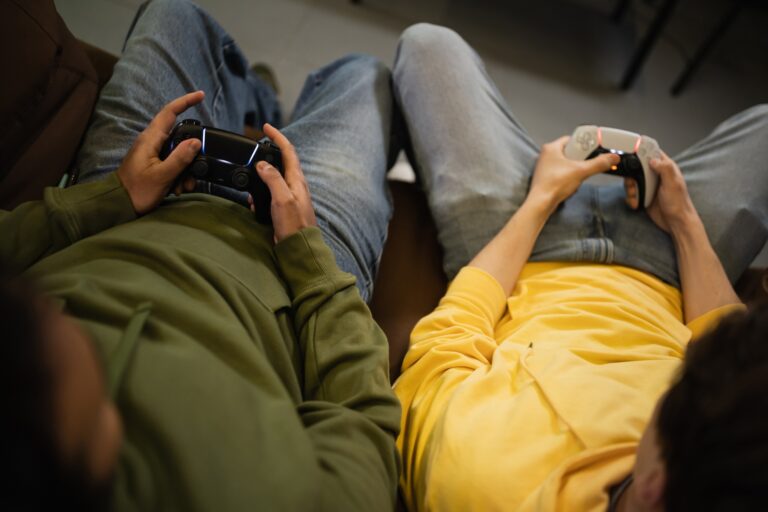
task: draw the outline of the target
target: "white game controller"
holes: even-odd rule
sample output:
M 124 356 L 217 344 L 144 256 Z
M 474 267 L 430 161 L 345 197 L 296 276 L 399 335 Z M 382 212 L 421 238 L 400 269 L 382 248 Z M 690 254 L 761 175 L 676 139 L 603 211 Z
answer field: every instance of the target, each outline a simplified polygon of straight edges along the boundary
M 575 160 L 582 160 L 589 159 L 604 153 L 613 153 L 619 155 L 622 160 L 607 173 L 617 176 L 633 178 L 637 182 L 639 198 L 637 210 L 641 210 L 649 207 L 655 196 L 658 185 L 658 175 L 650 168 L 649 161 L 653 158 L 659 158 L 661 154 L 658 144 L 653 138 L 623 130 L 593 125 L 583 125 L 576 128 L 566 146 L 564 152 L 566 157 Z

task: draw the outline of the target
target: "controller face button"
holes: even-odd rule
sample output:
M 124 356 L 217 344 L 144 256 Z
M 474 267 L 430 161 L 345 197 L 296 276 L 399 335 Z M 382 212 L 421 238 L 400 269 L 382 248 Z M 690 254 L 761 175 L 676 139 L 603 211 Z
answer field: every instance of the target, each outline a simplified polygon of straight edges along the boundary
M 591 133 L 586 132 L 582 132 L 575 140 L 580 144 L 582 151 L 586 151 L 594 144 L 595 140 Z
M 246 189 L 250 181 L 247 169 L 240 167 L 233 172 L 232 179 L 232 183 L 234 187 L 240 189 Z
M 204 160 L 198 159 L 193 162 L 190 167 L 190 172 L 193 176 L 197 178 L 201 178 L 205 177 L 208 173 L 208 164 Z

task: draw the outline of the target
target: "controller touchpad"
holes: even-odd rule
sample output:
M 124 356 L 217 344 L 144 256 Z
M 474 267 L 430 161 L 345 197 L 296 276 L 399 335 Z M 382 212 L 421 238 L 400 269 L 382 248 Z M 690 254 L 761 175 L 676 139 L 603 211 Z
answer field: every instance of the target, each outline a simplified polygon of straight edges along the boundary
M 247 138 L 225 132 L 217 132 L 215 136 L 209 137 L 204 137 L 204 152 L 206 155 L 214 158 L 223 159 L 231 163 L 239 165 L 247 165 L 254 151 L 255 144 Z

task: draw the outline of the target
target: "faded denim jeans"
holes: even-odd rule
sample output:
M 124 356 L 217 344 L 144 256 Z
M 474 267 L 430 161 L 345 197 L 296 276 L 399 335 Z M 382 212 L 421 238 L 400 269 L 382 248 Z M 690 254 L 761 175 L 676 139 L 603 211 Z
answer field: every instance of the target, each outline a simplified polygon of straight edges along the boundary
M 74 165 L 80 183 L 99 179 L 116 170 L 136 137 L 168 101 L 199 88 L 207 93 L 204 102 L 181 115 L 179 119 L 196 118 L 204 124 L 241 133 L 246 119 L 259 128 L 265 121 L 280 126 L 280 109 L 272 89 L 250 72 L 247 61 L 233 40 L 208 13 L 187 0 L 152 0 L 141 7 L 127 37 L 122 55 L 110 80 L 101 91 L 88 132 Z M 369 301 L 392 210 L 385 176 L 400 148 L 391 134 L 402 132 L 392 126 L 397 116 L 391 91 L 391 76 L 387 68 L 373 57 L 351 54 L 309 75 L 294 111 L 293 119 L 282 130 L 296 148 L 310 189 L 319 225 L 341 269 L 355 275 L 362 298 Z M 242 193 L 219 189 L 214 192 L 242 203 L 245 199 Z
M 416 171 L 426 191 L 444 254 L 444 269 L 450 278 L 488 243 L 523 203 L 540 150 L 514 116 L 487 73 L 480 58 L 462 38 L 449 29 L 421 23 L 406 30 L 401 37 L 393 70 L 395 98 L 402 110 L 411 139 Z M 684 174 L 689 192 L 706 228 L 707 234 L 731 281 L 737 279 L 764 246 L 768 233 L 768 105 L 760 105 L 737 115 L 718 126 L 710 135 L 674 158 Z M 625 205 L 623 183 L 617 179 L 615 185 L 599 186 L 586 182 L 547 222 L 532 252 L 531 261 L 594 262 L 630 266 L 652 274 L 673 285 L 680 286 L 673 241 L 643 213 L 634 212 Z

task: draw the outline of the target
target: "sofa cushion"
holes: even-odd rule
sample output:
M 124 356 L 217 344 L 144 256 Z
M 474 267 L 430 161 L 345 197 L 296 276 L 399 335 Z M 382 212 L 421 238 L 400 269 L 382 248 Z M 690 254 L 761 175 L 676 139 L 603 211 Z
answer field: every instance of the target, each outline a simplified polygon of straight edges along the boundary
M 0 208 L 10 209 L 25 201 L 41 198 L 43 187 L 56 184 L 67 169 L 79 145 L 97 96 L 97 75 L 88 57 L 80 44 L 69 31 L 50 0 L 0 0 L 0 64 L 7 79 L 0 81 Z
M 394 210 L 382 256 L 370 306 L 373 316 L 388 337 L 390 356 L 390 377 L 393 382 L 400 373 L 402 361 L 409 346 L 410 333 L 417 322 L 435 308 L 447 287 L 447 279 L 442 269 L 442 251 L 438 242 L 436 229 L 424 194 L 417 184 L 389 181 Z

